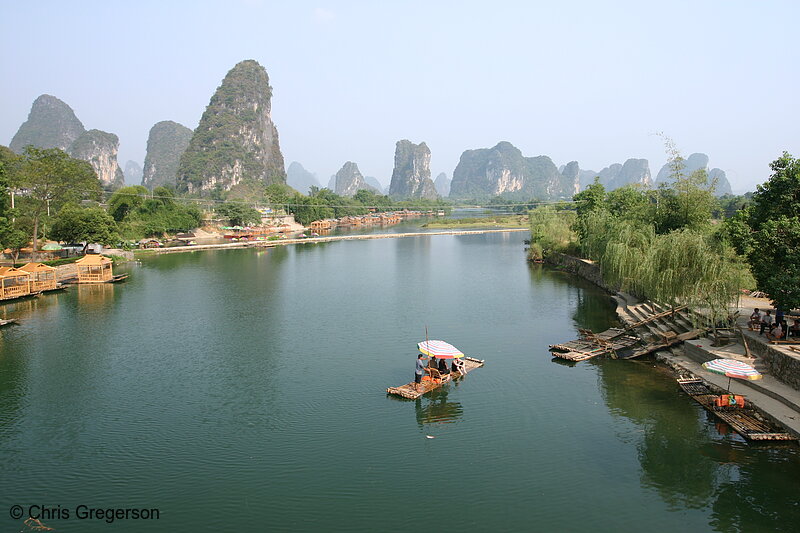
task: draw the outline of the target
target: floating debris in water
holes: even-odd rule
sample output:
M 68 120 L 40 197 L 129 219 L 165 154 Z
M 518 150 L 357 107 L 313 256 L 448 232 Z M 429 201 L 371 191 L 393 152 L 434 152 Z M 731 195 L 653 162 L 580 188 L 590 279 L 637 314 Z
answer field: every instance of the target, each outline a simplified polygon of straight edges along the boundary
M 435 437 L 436 436 L 426 435 L 426 438 L 430 439 L 434 439 Z

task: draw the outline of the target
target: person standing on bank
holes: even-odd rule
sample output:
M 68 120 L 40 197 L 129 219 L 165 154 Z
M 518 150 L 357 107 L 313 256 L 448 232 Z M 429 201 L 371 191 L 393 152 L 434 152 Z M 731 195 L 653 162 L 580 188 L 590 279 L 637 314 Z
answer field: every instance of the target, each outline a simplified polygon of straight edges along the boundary
M 423 360 L 424 355 L 421 352 L 418 356 L 416 363 L 415 376 L 415 391 L 419 391 L 420 386 L 422 377 L 425 372 L 425 364 Z

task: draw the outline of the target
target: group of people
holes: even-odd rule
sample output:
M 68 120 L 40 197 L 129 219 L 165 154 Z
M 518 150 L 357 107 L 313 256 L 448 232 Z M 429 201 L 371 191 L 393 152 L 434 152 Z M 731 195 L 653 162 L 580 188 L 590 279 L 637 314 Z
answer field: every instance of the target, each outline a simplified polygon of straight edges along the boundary
M 752 314 L 750 315 L 749 328 L 751 330 L 759 329 L 759 334 L 764 335 L 765 333 L 768 339 L 775 340 L 785 339 L 788 337 L 800 338 L 800 319 L 795 318 L 790 326 L 785 319 L 783 311 L 778 307 L 774 317 L 771 310 L 766 310 L 762 313 L 759 308 L 755 308 Z
M 451 367 L 449 368 L 444 358 L 438 359 L 438 365 L 435 358 L 430 358 L 427 366 L 424 360 L 425 354 L 419 353 L 417 359 L 415 373 L 415 390 L 419 390 L 422 379 L 425 373 L 433 373 L 429 370 L 433 369 L 437 370 L 439 374 L 443 376 L 451 373 L 457 373 L 464 374 L 464 362 L 457 358 L 453 358 Z

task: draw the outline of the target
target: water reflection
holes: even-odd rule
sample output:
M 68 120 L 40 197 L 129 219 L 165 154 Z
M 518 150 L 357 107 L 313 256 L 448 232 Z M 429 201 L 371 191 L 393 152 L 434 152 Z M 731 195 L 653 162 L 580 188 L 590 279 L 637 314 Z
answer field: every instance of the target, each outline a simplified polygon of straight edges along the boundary
M 42 294 L 37 297 L 27 298 L 7 303 L 0 305 L 0 318 L 5 319 L 11 319 L 13 318 L 23 320 L 31 316 L 41 314 L 45 309 L 49 312 L 57 312 L 59 308 L 59 301 L 63 301 L 65 296 L 64 291 L 56 291 Z
M 651 365 L 624 361 L 601 360 L 596 363 L 603 396 L 612 414 L 627 418 L 638 427 L 639 431 L 620 434 L 621 439 L 635 444 L 641 469 L 641 483 L 643 487 L 654 489 L 671 508 L 713 508 L 711 526 L 720 531 L 780 530 L 800 519 L 800 509 L 795 496 L 780 488 L 787 474 L 795 479 L 800 477 L 800 455 L 795 445 L 791 448 L 751 445 L 733 432 L 718 433 L 714 420 L 682 392 L 669 373 L 655 374 Z M 776 468 L 775 462 L 783 463 L 783 468 Z
M 452 401 L 448 401 L 448 391 L 446 387 L 431 392 L 419 399 L 415 400 L 415 413 L 418 426 L 422 429 L 426 425 L 431 425 L 449 423 L 454 423 L 463 416 L 463 408 L 460 402 Z
M 76 286 L 77 296 L 78 303 L 82 306 L 86 306 L 87 309 L 97 310 L 106 306 L 113 302 L 115 290 L 115 284 L 104 283 L 98 284 L 84 284 Z
M 787 458 L 786 450 L 779 448 L 754 447 L 743 451 L 751 460 L 740 462 L 738 458 L 726 469 L 729 473 L 728 478 L 721 481 L 715 493 L 715 500 L 712 506 L 711 525 L 719 531 L 785 531 L 793 529 L 800 521 L 800 505 L 798 505 L 796 491 L 788 491 L 782 486 L 787 475 L 796 480 L 798 479 L 798 466 L 797 455 L 793 454 L 795 458 Z
M 676 508 L 682 506 L 697 508 L 707 505 L 713 495 L 717 465 L 713 460 L 696 452 L 709 439 L 707 425 L 698 423 L 697 416 L 692 416 L 692 407 L 675 382 L 666 376 L 661 379 L 654 375 L 651 367 L 629 361 L 602 360 L 596 364 L 602 388 L 602 394 L 612 413 L 630 419 L 642 429 L 643 435 L 636 445 L 642 470 L 642 485 L 655 489 L 667 503 Z

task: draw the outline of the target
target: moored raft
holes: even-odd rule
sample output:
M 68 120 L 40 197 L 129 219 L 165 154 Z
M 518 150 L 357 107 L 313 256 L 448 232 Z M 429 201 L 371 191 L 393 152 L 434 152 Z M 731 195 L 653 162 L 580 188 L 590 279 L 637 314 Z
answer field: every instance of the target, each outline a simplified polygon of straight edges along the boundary
M 724 422 L 748 441 L 798 441 L 794 435 L 784 432 L 775 431 L 771 426 L 756 416 L 755 411 L 746 407 L 718 408 L 716 400 L 721 396 L 712 392 L 700 378 L 679 378 L 678 383 L 684 391 L 707 410 Z
M 462 372 L 453 372 L 443 375 L 440 380 L 429 376 L 425 376 L 421 384 L 419 390 L 415 390 L 415 383 L 411 382 L 400 386 L 387 388 L 387 394 L 395 395 L 409 399 L 416 399 L 431 391 L 436 389 L 449 382 L 455 379 L 461 378 L 471 371 L 484 365 L 485 361 L 470 357 L 463 357 L 464 367 Z M 437 370 L 434 375 L 439 375 Z
M 589 330 L 580 329 L 581 339 L 548 346 L 553 356 L 559 358 L 571 361 L 583 361 L 601 355 L 612 354 L 616 357 L 621 355 L 617 352 L 629 349 L 639 342 L 639 338 L 631 335 L 626 334 L 626 330 L 618 328 L 611 328 L 603 332 L 595 334 Z

